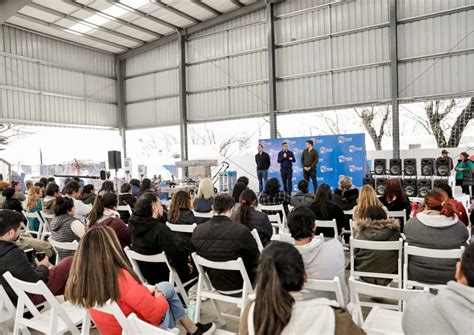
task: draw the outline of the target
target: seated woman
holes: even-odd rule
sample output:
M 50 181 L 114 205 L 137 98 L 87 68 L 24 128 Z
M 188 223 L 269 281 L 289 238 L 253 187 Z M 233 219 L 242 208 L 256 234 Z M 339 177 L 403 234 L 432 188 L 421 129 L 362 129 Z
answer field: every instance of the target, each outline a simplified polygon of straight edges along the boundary
M 359 196 L 357 200 L 357 204 L 354 208 L 353 220 L 356 222 L 361 219 L 364 218 L 364 214 L 368 207 L 373 206 L 377 206 L 382 208 L 386 211 L 388 216 L 388 211 L 387 209 L 378 198 L 376 193 L 373 187 L 369 185 L 365 185 L 361 187 Z
M 446 193 L 438 189 L 434 189 L 425 196 L 425 202 L 421 212 L 407 222 L 405 229 L 406 240 L 410 245 L 432 249 L 457 249 L 466 244 L 469 234 L 464 224 L 457 219 L 455 206 L 450 202 Z M 415 256 L 410 256 L 408 266 L 408 278 L 419 282 L 433 284 L 445 284 L 454 277 L 456 262 L 454 259 L 437 259 Z
M 191 209 L 191 198 L 190 193 L 182 190 L 174 194 L 173 199 L 170 204 L 168 215 L 168 221 L 174 224 L 191 225 L 196 222 L 196 220 L 193 212 Z M 191 234 L 185 233 L 174 233 L 178 244 L 181 244 L 189 253 L 189 254 L 193 252 L 193 248 L 191 242 Z
M 49 183 L 46 189 L 45 196 L 42 207 L 43 207 L 43 211 L 48 214 L 54 214 L 54 209 L 56 198 L 61 196 L 60 192 L 59 187 L 57 184 L 53 183 Z
M 155 190 L 152 183 L 150 179 L 146 178 L 144 178 L 141 183 L 139 195 L 140 196 L 146 193 L 150 192 L 155 193 Z
M 466 209 L 462 203 L 457 201 L 453 196 L 452 189 L 448 184 L 440 184 L 436 187 L 438 188 L 445 192 L 448 196 L 449 197 L 449 201 L 455 206 L 456 210 L 456 214 L 461 222 L 463 222 L 467 227 L 469 224 L 469 220 L 467 214 Z
M 121 187 L 119 196 L 118 201 L 119 199 L 119 206 L 126 206 L 128 205 L 132 211 L 134 210 L 134 206 L 136 202 L 137 198 L 132 194 L 132 185 L 128 183 L 124 183 Z M 130 218 L 130 214 L 129 211 L 119 211 L 120 215 L 122 219 L 125 223 L 128 223 L 128 219 Z
M 80 200 L 85 204 L 93 204 L 96 198 L 95 189 L 93 184 L 88 184 L 84 186 L 82 190 L 82 194 Z
M 304 290 L 303 287 L 306 280 L 306 275 L 303 260 L 300 254 L 294 246 L 288 243 L 278 241 L 274 241 L 262 251 L 257 272 L 256 299 L 248 304 L 241 318 L 239 335 L 250 335 L 279 334 L 283 335 L 300 334 L 364 334 L 364 332 L 354 324 L 351 318 L 344 310 L 340 309 L 337 303 L 326 298 L 317 298 L 317 291 Z
M 23 207 L 26 212 L 32 213 L 41 212 L 42 206 L 41 195 L 42 195 L 40 187 L 32 186 L 29 191 L 26 199 L 23 204 Z M 34 218 L 28 218 L 28 225 L 29 229 L 34 231 L 38 231 L 40 223 L 38 219 Z
M 341 234 L 346 224 L 346 218 L 342 209 L 338 205 L 333 202 L 331 190 L 328 184 L 323 183 L 319 186 L 314 200 L 310 207 L 315 215 L 316 220 L 322 220 L 326 221 L 335 219 L 338 231 L 338 234 Z M 323 233 L 325 237 L 334 237 L 334 231 L 330 228 L 321 228 L 317 227 L 316 231 L 316 235 Z
M 85 234 L 85 228 L 83 223 L 79 219 L 74 216 L 75 214 L 74 202 L 72 198 L 62 197 L 57 197 L 54 209 L 55 216 L 51 222 L 51 237 L 54 241 L 63 242 L 69 242 L 78 241 Z M 73 256 L 75 252 L 71 250 L 58 249 L 58 253 L 61 259 L 62 259 L 68 256 Z
M 130 234 L 127 227 L 124 222 L 120 219 L 120 215 L 117 211 L 118 200 L 116 194 L 112 193 L 106 193 L 103 195 L 98 195 L 91 211 L 86 217 L 86 226 L 88 230 L 96 226 L 103 226 L 103 225 L 111 227 L 116 233 L 122 247 L 129 246 L 131 241 Z
M 108 180 L 107 180 L 102 183 L 101 187 L 98 192 L 98 195 L 103 195 L 109 193 L 115 193 L 114 184 L 112 181 Z
M 265 205 L 283 205 L 285 212 L 288 213 L 288 206 L 291 202 L 291 197 L 287 193 L 280 190 L 280 181 L 276 178 L 270 178 L 267 182 L 264 190 L 260 195 L 259 200 L 260 204 Z M 264 211 L 268 214 L 274 214 L 277 212 L 271 211 Z
M 301 180 L 300 180 L 297 186 L 298 190 L 295 195 L 294 194 L 291 198 L 291 205 L 295 207 L 305 206 L 309 206 L 314 200 L 314 194 L 310 193 L 309 192 L 309 186 L 308 182 L 304 179 L 303 179 Z
M 170 329 L 175 328 L 178 321 L 184 327 L 188 334 L 210 334 L 216 329 L 214 324 L 195 324 L 187 317 L 183 306 L 172 285 L 168 282 L 161 282 L 154 287 L 148 288 L 142 284 L 130 266 L 121 248 L 115 233 L 111 228 L 104 226 L 88 231 L 81 242 L 74 258 L 65 292 L 66 299 L 74 305 L 89 309 L 90 315 L 101 334 L 116 335 L 122 334 L 122 329 L 114 316 L 94 309 L 95 306 L 103 306 L 109 300 L 116 302 L 126 316 L 134 312 L 141 320 L 164 329 Z
M 240 203 L 240 196 L 243 191 L 247 189 L 247 186 L 242 182 L 237 182 L 234 186 L 232 193 L 232 197 L 233 197 L 235 202 L 234 211 L 236 211 L 239 209 Z
M 2 194 L 4 198 L 4 200 L 2 205 L 2 209 L 10 209 L 15 211 L 19 213 L 22 213 L 23 209 L 21 202 L 17 199 L 15 197 L 16 192 L 14 188 L 10 187 L 8 187 L 3 190 Z
M 352 185 L 352 181 L 350 177 L 345 176 L 341 176 L 339 183 L 339 187 L 334 192 L 333 199 L 335 203 L 345 211 L 353 209 L 356 205 L 359 194 L 359 190 Z
M 357 222 L 357 226 L 355 238 L 361 240 L 381 242 L 384 241 L 397 241 L 400 237 L 400 226 L 398 220 L 392 218 L 388 218 L 387 214 L 383 208 L 378 206 L 369 206 L 365 212 L 362 219 Z M 398 251 L 394 250 L 378 250 L 378 251 L 363 249 L 355 249 L 355 261 L 354 259 L 355 270 L 359 271 L 385 273 L 397 273 L 398 267 Z M 369 278 L 365 277 L 360 279 L 373 284 L 382 285 L 387 285 L 392 281 L 389 279 Z
M 250 189 L 245 189 L 240 195 L 240 206 L 238 210 L 233 212 L 231 219 L 235 222 L 242 224 L 247 227 L 251 230 L 256 229 L 258 233 L 263 246 L 266 246 L 270 241 L 273 233 L 273 229 L 267 214 L 254 210 L 258 205 L 257 197 L 254 191 Z
M 399 179 L 387 179 L 385 186 L 385 190 L 383 194 L 380 198 L 380 200 L 385 207 L 390 211 L 397 211 L 406 210 L 406 219 L 408 220 L 410 217 L 411 209 L 411 205 L 409 200 L 403 188 Z M 403 221 L 399 219 L 401 231 L 403 232 Z
M 160 220 L 163 215 L 163 208 L 160 200 L 156 194 L 151 192 L 146 192 L 139 197 L 135 205 L 135 213 L 130 217 L 128 226 L 131 237 L 132 249 L 139 253 L 147 255 L 152 255 L 160 253 L 164 251 L 171 265 L 177 272 L 182 282 L 184 282 L 196 276 L 191 267 L 189 250 L 184 246 L 178 243 L 175 239 L 172 231 Z M 159 264 L 143 262 L 138 262 L 141 271 L 148 283 L 153 284 L 168 280 L 169 276 L 169 272 L 167 266 L 163 264 Z
M 199 184 L 197 196 L 194 200 L 193 206 L 195 211 L 201 213 L 208 213 L 212 211 L 212 208 L 214 196 L 214 190 L 212 182 L 210 178 L 202 178 Z

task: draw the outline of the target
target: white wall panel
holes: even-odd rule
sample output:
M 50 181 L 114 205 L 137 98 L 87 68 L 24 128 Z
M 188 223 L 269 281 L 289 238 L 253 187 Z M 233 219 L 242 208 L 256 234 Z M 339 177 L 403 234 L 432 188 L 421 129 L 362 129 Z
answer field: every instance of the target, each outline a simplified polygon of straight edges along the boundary
M 427 14 L 435 12 L 457 8 L 473 4 L 473 0 L 426 0 L 422 1 L 418 0 L 398 0 L 397 8 L 398 12 L 398 19 L 405 19 L 411 17 Z
M 126 80 L 126 101 L 131 102 L 139 100 L 153 98 L 154 94 L 154 74 L 148 74 L 150 75 L 141 76 Z
M 179 123 L 179 105 L 177 96 L 171 98 L 167 98 L 142 102 L 127 104 L 126 108 L 127 124 L 129 128 L 151 127 L 156 126 L 173 125 Z
M 178 42 L 172 42 L 163 46 L 148 51 L 139 55 L 127 59 L 126 64 L 126 77 L 134 76 L 159 70 L 178 66 L 179 62 L 178 51 Z
M 302 109 L 310 106 L 327 106 L 332 104 L 331 91 L 331 86 L 327 84 L 330 80 L 330 75 L 326 74 L 324 75 L 300 78 L 281 81 L 277 81 L 277 88 L 278 110 Z M 311 95 L 307 93 L 311 91 Z
M 223 86 L 228 84 L 229 80 L 229 64 L 228 66 L 229 60 L 227 59 L 222 59 L 220 60 L 188 66 L 186 71 L 187 73 L 187 88 L 189 92 L 205 89 Z

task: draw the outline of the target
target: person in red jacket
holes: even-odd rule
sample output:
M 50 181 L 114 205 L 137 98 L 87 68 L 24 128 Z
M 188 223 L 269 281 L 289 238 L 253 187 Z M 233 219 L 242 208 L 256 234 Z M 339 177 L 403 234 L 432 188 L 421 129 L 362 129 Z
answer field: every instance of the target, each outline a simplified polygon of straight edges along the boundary
M 194 324 L 185 314 L 183 306 L 172 285 L 168 282 L 162 282 L 150 289 L 143 285 L 127 261 L 118 239 L 112 228 L 105 226 L 100 226 L 88 231 L 82 238 L 72 264 L 70 275 L 66 285 L 65 296 L 68 301 L 74 305 L 89 309 L 92 318 L 100 334 L 113 335 L 122 335 L 122 329 L 114 316 L 94 309 L 95 306 L 102 306 L 109 300 L 116 302 L 126 316 L 134 312 L 142 320 L 163 329 L 175 328 L 178 320 L 186 330 L 188 334 L 211 334 L 215 329 L 215 324 Z
M 456 211 L 456 215 L 457 215 L 459 220 L 467 226 L 469 225 L 469 219 L 467 214 L 466 209 L 462 203 L 453 198 L 452 188 L 447 184 L 440 184 L 436 187 L 438 188 L 445 192 L 448 196 L 449 197 L 449 201 L 455 206 Z
M 86 227 L 89 229 L 95 226 L 101 226 L 105 225 L 111 227 L 116 233 L 122 248 L 126 246 L 130 246 L 131 238 L 128 228 L 120 218 L 120 214 L 117 212 L 118 198 L 115 193 L 105 193 L 105 194 L 97 196 L 91 211 L 86 217 Z

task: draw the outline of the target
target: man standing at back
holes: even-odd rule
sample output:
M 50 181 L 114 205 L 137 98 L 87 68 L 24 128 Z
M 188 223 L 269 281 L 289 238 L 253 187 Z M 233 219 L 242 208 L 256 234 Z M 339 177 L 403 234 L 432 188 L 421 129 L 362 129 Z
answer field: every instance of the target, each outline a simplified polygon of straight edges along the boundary
M 449 156 L 449 152 L 445 149 L 443 149 L 441 153 L 441 157 L 438 158 L 442 158 L 450 160 L 449 161 L 449 166 L 450 172 L 454 167 L 453 159 Z
M 255 156 L 255 159 L 257 167 L 257 175 L 259 183 L 259 192 L 261 193 L 263 190 L 266 183 L 268 179 L 268 170 L 271 164 L 270 157 L 265 151 L 264 153 L 264 148 L 262 144 L 258 144 L 258 152 Z
M 232 212 L 235 202 L 233 198 L 227 194 L 220 194 L 215 197 L 213 206 L 214 216 L 207 222 L 196 227 L 192 235 L 192 244 L 198 255 L 209 260 L 221 262 L 226 261 L 235 260 L 240 257 L 243 261 L 247 272 L 251 281 L 254 281 L 260 253 L 256 243 L 249 230 L 245 225 L 235 223 L 231 220 Z M 214 288 L 225 294 L 233 294 L 242 289 L 243 281 L 240 273 L 236 271 L 230 271 L 210 269 L 207 272 Z
M 306 140 L 306 148 L 303 152 L 301 158 L 302 168 L 303 166 L 304 179 L 308 181 L 311 178 L 313 186 L 313 191 L 316 195 L 317 187 L 316 168 L 319 158 L 318 152 L 313 148 L 313 144 L 314 144 L 312 140 Z
M 292 189 L 292 165 L 295 161 L 295 158 L 293 152 L 289 150 L 289 145 L 287 141 L 282 143 L 282 149 L 278 155 L 278 162 L 281 168 L 280 169 L 282 182 L 285 192 L 291 195 Z

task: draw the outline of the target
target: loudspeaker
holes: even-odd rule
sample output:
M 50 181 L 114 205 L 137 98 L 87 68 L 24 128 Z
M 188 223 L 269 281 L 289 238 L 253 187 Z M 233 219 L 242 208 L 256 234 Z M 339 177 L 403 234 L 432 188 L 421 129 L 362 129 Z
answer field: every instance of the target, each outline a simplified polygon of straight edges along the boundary
M 408 158 L 410 159 L 405 159 L 403 160 L 404 174 L 407 176 L 416 176 L 417 174 L 416 159 L 412 158 Z
M 408 197 L 416 197 L 417 195 L 417 191 L 416 193 L 417 187 L 417 183 L 416 179 L 404 179 L 402 182 L 403 187 Z
M 374 178 L 368 177 L 363 179 L 363 185 L 369 185 L 373 187 L 375 190 L 375 182 Z
M 375 182 L 376 184 L 375 190 L 376 190 L 377 195 L 383 195 L 383 194 L 385 190 L 386 180 L 388 179 L 384 178 L 377 178 Z
M 108 151 L 108 157 L 109 169 L 121 169 L 122 167 L 121 159 L 121 155 L 120 151 Z
M 401 175 L 402 173 L 402 160 L 400 159 L 390 159 L 389 162 L 389 167 L 390 175 Z
M 435 160 L 432 158 L 422 158 L 421 161 L 421 175 L 424 176 L 433 176 L 434 172 L 434 164 Z
M 374 162 L 374 173 L 377 175 L 384 175 L 386 170 L 386 159 L 375 159 Z
M 104 170 L 100 170 L 100 180 L 104 180 L 108 179 L 106 177 L 106 171 Z
M 448 180 L 446 179 L 435 179 L 433 183 L 433 188 L 437 188 L 439 185 L 444 184 L 449 185 Z
M 436 175 L 439 176 L 449 176 L 451 171 L 450 170 L 450 163 L 449 159 L 443 158 L 441 157 L 436 160 Z
M 418 179 L 417 182 L 417 193 L 418 197 L 424 198 L 426 195 L 432 188 L 431 180 L 429 179 Z

